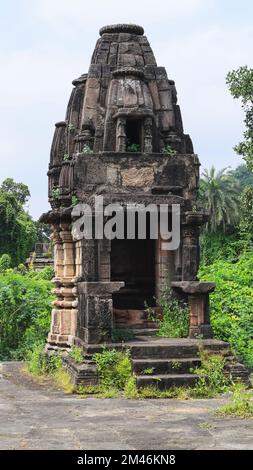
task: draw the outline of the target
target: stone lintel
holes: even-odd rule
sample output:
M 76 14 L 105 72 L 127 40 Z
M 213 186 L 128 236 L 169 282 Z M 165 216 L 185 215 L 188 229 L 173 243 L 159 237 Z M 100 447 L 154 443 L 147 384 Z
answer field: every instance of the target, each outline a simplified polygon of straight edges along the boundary
M 215 283 L 211 282 L 188 281 L 187 281 L 174 281 L 171 283 L 171 287 L 178 289 L 187 294 L 192 295 L 197 294 L 195 295 L 202 294 L 208 294 L 214 291 L 215 287 Z
M 77 285 L 78 293 L 93 296 L 105 296 L 110 295 L 115 292 L 116 292 L 125 285 L 125 282 L 79 282 Z
M 126 117 L 130 116 L 139 117 L 143 117 L 147 116 L 154 117 L 153 111 L 150 109 L 148 108 L 130 107 L 128 108 L 122 108 L 117 111 L 113 116 L 114 119 L 117 119 L 119 117 Z

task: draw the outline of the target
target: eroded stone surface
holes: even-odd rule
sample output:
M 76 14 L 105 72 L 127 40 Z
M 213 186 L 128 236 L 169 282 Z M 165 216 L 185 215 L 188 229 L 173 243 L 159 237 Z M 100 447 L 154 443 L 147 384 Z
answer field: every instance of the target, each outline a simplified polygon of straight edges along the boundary
M 154 180 L 154 172 L 153 168 L 148 167 L 146 168 L 138 168 L 135 167 L 122 171 L 122 185 L 125 186 L 135 187 L 148 186 L 152 184 Z

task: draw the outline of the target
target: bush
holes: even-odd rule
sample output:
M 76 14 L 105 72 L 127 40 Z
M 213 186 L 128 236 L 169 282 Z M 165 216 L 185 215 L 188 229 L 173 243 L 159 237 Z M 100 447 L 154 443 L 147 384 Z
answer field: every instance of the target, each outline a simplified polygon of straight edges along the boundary
M 84 360 L 83 352 L 82 348 L 74 345 L 75 346 L 72 346 L 69 352 L 69 356 L 77 363 L 82 363 Z
M 119 342 L 123 342 L 131 340 L 134 338 L 134 334 L 131 330 L 126 328 L 124 329 L 118 329 L 116 328 L 112 330 L 112 341 L 116 343 Z
M 188 335 L 189 323 L 189 310 L 187 305 L 179 302 L 177 298 L 173 294 L 171 289 L 168 287 L 162 291 L 161 296 L 159 303 L 162 308 L 163 314 L 162 319 L 157 318 L 156 320 L 159 329 L 158 336 L 173 337 L 185 337 Z
M 229 380 L 224 374 L 225 360 L 224 356 L 211 354 L 205 351 L 200 351 L 201 367 L 194 370 L 194 374 L 198 374 L 198 379 L 196 384 L 192 392 L 193 396 L 205 398 L 208 397 L 214 397 L 223 393 L 228 390 Z
M 200 270 L 199 277 L 205 281 L 215 281 L 216 287 L 214 293 L 210 295 L 211 311 L 211 322 L 214 332 L 216 338 L 229 342 L 233 350 L 245 363 L 248 367 L 253 367 L 253 252 L 248 252 L 241 255 L 237 262 L 232 263 L 223 259 L 216 261 L 211 266 L 203 266 Z
M 100 384 L 108 388 L 112 387 L 118 390 L 124 390 L 128 381 L 132 375 L 132 369 L 130 357 L 129 352 L 123 352 L 114 350 L 116 349 L 108 350 L 105 349 L 102 353 L 98 353 L 94 354 L 93 358 L 97 366 L 98 370 L 100 374 Z
M 47 279 L 49 276 L 49 272 L 31 273 L 22 274 L 13 270 L 8 270 L 0 274 L 0 335 L 1 339 L 0 346 L 0 360 L 17 359 L 24 359 L 29 351 L 36 345 L 45 342 L 46 336 L 49 330 L 50 324 L 51 303 L 53 299 L 51 292 L 52 287 L 51 282 Z
M 2 254 L 4 255 L 0 256 L 0 273 L 2 273 L 4 272 L 11 267 L 11 258 L 9 254 Z
M 44 351 L 44 345 L 38 343 L 33 346 L 33 349 L 27 352 L 27 365 L 28 371 L 35 375 L 42 375 L 48 372 L 48 364 L 47 357 Z
M 70 375 L 67 370 L 63 363 L 61 355 L 59 353 L 55 353 L 49 356 L 45 353 L 43 344 L 38 344 L 33 346 L 33 350 L 29 351 L 27 355 L 27 368 L 30 373 L 36 376 L 46 376 L 50 377 L 54 381 L 56 385 L 63 389 L 67 393 L 72 393 L 75 388 L 72 383 Z
M 226 259 L 226 261 L 232 262 L 236 262 L 240 254 L 244 252 L 247 245 L 246 239 L 239 239 L 239 234 L 236 232 L 230 233 L 225 233 L 221 231 L 212 233 L 210 232 L 203 232 L 200 237 L 200 241 L 201 259 L 203 265 L 209 265 L 214 263 L 214 261 Z
M 245 392 L 244 388 L 245 388 L 242 384 L 238 383 L 234 385 L 232 393 L 232 400 L 231 402 L 220 407 L 217 412 L 223 416 L 229 416 L 242 418 L 246 418 L 253 417 L 253 409 L 252 392 Z

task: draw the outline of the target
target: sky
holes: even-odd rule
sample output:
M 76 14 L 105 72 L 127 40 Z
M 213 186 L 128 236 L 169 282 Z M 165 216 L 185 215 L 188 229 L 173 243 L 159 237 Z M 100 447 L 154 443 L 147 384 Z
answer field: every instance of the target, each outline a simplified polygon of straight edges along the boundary
M 49 208 L 47 200 L 47 172 L 50 148 L 53 135 L 55 122 L 64 120 L 67 103 L 71 92 L 73 79 L 88 71 L 90 60 L 98 35 L 99 28 L 107 24 L 122 23 L 135 23 L 143 26 L 155 55 L 158 65 L 166 67 L 169 78 L 175 80 L 183 119 L 185 132 L 191 134 L 195 151 L 199 156 L 203 169 L 213 165 L 217 168 L 235 167 L 242 162 L 233 150 L 233 146 L 241 140 L 243 132 L 243 114 L 239 102 L 233 100 L 227 88 L 225 78 L 228 71 L 246 64 L 252 67 L 253 21 L 253 0 L 128 0 L 124 2 L 117 0 L 14 0 L 0 0 L 0 110 L 0 182 L 7 177 L 12 177 L 15 181 L 26 183 L 30 190 L 29 211 L 35 219 Z

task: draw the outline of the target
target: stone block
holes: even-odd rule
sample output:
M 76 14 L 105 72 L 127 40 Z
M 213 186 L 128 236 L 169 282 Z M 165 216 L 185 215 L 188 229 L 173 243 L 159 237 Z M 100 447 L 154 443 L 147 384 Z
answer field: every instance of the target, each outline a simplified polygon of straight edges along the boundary
M 167 79 L 167 73 L 165 67 L 156 67 L 155 71 L 156 75 L 156 79 L 159 80 L 163 79 Z
M 124 170 L 121 171 L 122 182 L 122 186 L 135 187 L 143 187 L 152 185 L 152 184 L 154 180 L 154 170 L 152 167 L 140 168 L 135 167 Z
M 144 58 L 145 65 L 152 65 L 154 64 L 155 66 L 156 62 L 155 58 L 153 54 L 154 53 L 145 53 Z
M 108 184 L 114 185 L 118 185 L 119 183 L 119 167 L 117 166 L 108 166 L 107 169 L 107 180 Z
M 131 54 L 126 54 L 126 53 L 124 54 L 119 54 L 118 58 L 119 64 L 119 65 L 124 66 L 128 66 L 133 67 L 137 65 L 136 62 L 135 56 Z
M 90 78 L 95 78 L 99 79 L 101 76 L 101 71 L 102 69 L 100 64 L 91 64 L 89 69 L 88 76 Z

